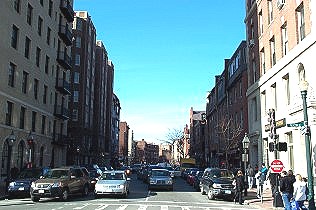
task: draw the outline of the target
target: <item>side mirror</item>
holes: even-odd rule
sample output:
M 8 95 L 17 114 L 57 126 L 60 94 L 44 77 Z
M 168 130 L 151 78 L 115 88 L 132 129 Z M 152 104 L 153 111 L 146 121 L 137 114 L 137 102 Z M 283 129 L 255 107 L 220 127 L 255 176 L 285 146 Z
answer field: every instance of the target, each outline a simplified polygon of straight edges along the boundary
M 77 177 L 73 175 L 72 176 L 71 174 L 70 179 L 75 179 Z

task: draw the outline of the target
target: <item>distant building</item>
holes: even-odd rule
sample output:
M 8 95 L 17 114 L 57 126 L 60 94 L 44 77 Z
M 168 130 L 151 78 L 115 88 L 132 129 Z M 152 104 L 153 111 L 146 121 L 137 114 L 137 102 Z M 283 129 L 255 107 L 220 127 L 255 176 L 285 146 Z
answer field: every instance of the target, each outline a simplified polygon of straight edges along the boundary
M 128 147 L 129 133 L 129 129 L 130 129 L 127 123 L 128 122 L 120 122 L 119 127 L 119 161 L 124 164 L 126 165 L 128 160 Z
M 109 138 L 110 138 L 110 148 L 111 148 L 108 155 L 109 155 L 110 159 L 112 165 L 118 164 L 119 150 L 119 130 L 120 118 L 120 114 L 121 108 L 119 98 L 114 94 L 112 95 L 111 114 L 111 121 L 109 124 L 111 132 L 110 133 L 106 133 L 106 139 Z
M 159 157 L 159 145 L 151 144 L 153 143 L 147 143 L 143 138 L 141 141 L 137 141 L 136 143 L 135 160 L 136 163 L 150 164 L 154 164 L 158 163 Z

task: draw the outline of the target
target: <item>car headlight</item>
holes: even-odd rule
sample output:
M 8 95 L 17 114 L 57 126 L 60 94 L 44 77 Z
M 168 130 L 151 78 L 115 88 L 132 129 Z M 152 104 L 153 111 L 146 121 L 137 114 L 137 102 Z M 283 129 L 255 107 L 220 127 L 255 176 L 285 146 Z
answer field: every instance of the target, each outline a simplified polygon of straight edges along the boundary
M 123 189 L 124 188 L 124 184 L 122 184 L 117 186 L 121 189 Z
M 33 181 L 31 184 L 32 189 L 33 188 L 35 187 L 35 183 Z
M 62 186 L 61 182 L 56 182 L 52 184 L 51 187 L 61 187 Z
M 14 187 L 16 183 L 14 182 L 10 182 L 9 185 L 10 187 Z
M 167 182 L 167 184 L 172 184 L 173 180 L 172 182 L 172 179 L 168 179 Z
M 214 183 L 212 186 L 214 187 L 212 188 L 221 188 L 221 185 L 219 184 Z
M 152 179 L 150 179 L 149 183 L 152 184 L 156 184 L 156 180 Z

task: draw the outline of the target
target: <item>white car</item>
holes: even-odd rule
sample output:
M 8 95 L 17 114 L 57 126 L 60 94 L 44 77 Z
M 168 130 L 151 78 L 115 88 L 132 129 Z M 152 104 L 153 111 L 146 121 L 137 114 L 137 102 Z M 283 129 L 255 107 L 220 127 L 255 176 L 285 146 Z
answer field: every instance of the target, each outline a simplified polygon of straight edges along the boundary
M 125 172 L 126 171 L 107 171 L 103 172 L 96 184 L 95 187 L 94 193 L 96 198 L 100 197 L 102 195 L 119 195 L 126 198 L 128 196 L 129 192 L 130 178 L 128 178 Z

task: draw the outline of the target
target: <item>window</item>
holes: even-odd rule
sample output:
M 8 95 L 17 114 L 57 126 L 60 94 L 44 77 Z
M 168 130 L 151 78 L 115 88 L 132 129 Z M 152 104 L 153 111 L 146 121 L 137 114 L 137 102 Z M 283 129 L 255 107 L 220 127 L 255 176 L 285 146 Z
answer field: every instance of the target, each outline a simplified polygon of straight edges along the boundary
M 289 143 L 288 144 L 288 154 L 289 166 L 290 168 L 294 168 L 294 155 L 295 157 L 294 150 L 293 137 L 292 132 L 287 132 L 289 133 L 285 133 L 285 142 Z
M 48 13 L 50 17 L 52 16 L 53 2 L 54 1 L 50 0 L 49 3 Z
M 257 100 L 255 96 L 252 100 L 251 106 L 252 110 L 253 120 L 256 121 L 258 120 L 258 113 L 257 104 Z
M 73 94 L 73 102 L 79 102 L 79 91 L 74 91 Z
M 78 121 L 78 110 L 77 109 L 73 109 L 72 116 L 72 121 Z
M 18 39 L 18 34 L 19 30 L 14 24 L 12 28 L 11 43 L 11 47 L 14 47 L 12 48 L 17 49 Z
M 37 47 L 36 52 L 36 65 L 38 68 L 40 64 L 41 50 L 39 47 Z
M 36 117 L 37 113 L 34 111 L 32 111 L 32 120 L 31 118 L 32 125 L 32 129 L 31 127 L 32 132 L 35 132 L 36 124 Z
M 51 30 L 48 26 L 47 31 L 47 37 L 46 41 L 49 46 L 50 44 L 51 34 Z
M 282 25 L 281 30 L 282 47 L 283 56 L 285 56 L 287 54 L 288 50 L 288 42 L 287 29 L 287 25 L 286 23 Z
M 283 78 L 284 85 L 285 89 L 285 97 L 286 105 L 289 105 L 290 103 L 290 87 L 289 78 L 289 74 L 286 74 Z
M 21 105 L 20 114 L 20 118 L 19 127 L 20 129 L 24 129 L 25 127 L 25 118 L 26 108 L 22 106 Z
M 40 0 L 40 3 L 43 7 L 43 0 Z
M 76 54 L 75 57 L 75 65 L 79 66 L 80 64 L 80 54 Z
M 28 77 L 28 73 L 24 71 L 23 70 L 22 85 L 22 93 L 26 94 L 27 93 L 27 89 Z
M 261 36 L 263 33 L 263 22 L 262 9 L 259 13 L 259 32 Z
M 14 0 L 14 8 L 16 11 L 16 12 L 20 13 L 20 11 L 21 1 L 19 0 Z
M 46 122 L 46 116 L 42 115 L 42 119 L 41 130 L 41 134 L 45 134 Z
M 275 43 L 274 36 L 269 40 L 270 48 L 270 53 L 271 67 L 275 65 L 276 64 L 276 60 L 275 47 Z
M 42 34 L 42 28 L 43 24 L 43 20 L 39 15 L 38 20 L 38 24 L 37 31 L 40 37 Z
M 30 26 L 32 23 L 32 17 L 33 7 L 29 4 L 28 3 L 27 12 L 27 22 Z
M 50 60 L 49 56 L 46 55 L 45 64 L 45 73 L 48 74 L 49 68 L 49 64 Z
M 75 41 L 75 45 L 77 48 L 81 48 L 81 37 L 77 36 Z
M 270 24 L 273 20 L 273 7 L 272 0 L 268 0 L 268 24 Z
M 48 86 L 46 85 L 44 85 L 43 96 L 43 104 L 46 104 L 47 102 L 47 98 Z
M 36 101 L 38 98 L 38 91 L 39 81 L 40 80 L 34 79 L 34 97 Z
M 15 77 L 16 65 L 12 63 L 9 64 L 8 75 L 8 84 L 10 87 L 14 87 Z
M 74 82 L 75 84 L 79 84 L 79 72 L 74 72 Z
M 29 58 L 30 50 L 31 41 L 26 35 L 25 40 L 25 49 L 24 56 L 27 58 Z
M 254 59 L 250 62 L 252 62 L 252 80 L 254 84 L 256 81 L 256 75 L 257 77 L 256 72 L 256 63 Z
M 6 113 L 6 122 L 5 120 L 6 125 L 11 126 L 12 124 L 12 119 L 13 107 L 13 103 L 8 101 L 7 100 Z
M 302 3 L 296 10 L 297 19 L 297 23 L 298 37 L 299 35 L 298 40 L 298 42 L 302 41 L 305 37 L 305 19 L 304 10 L 304 6 Z
M 82 30 L 82 20 L 80 18 L 76 18 L 76 28 L 74 28 L 80 31 Z
M 261 66 L 261 70 L 262 74 L 265 74 L 266 72 L 265 58 L 265 54 L 264 49 L 263 47 L 262 50 L 260 52 Z
M 266 91 L 263 91 L 261 94 L 261 100 L 262 106 L 261 104 L 263 113 L 265 116 L 267 111 L 267 106 L 266 101 L 267 103 L 266 98 Z

